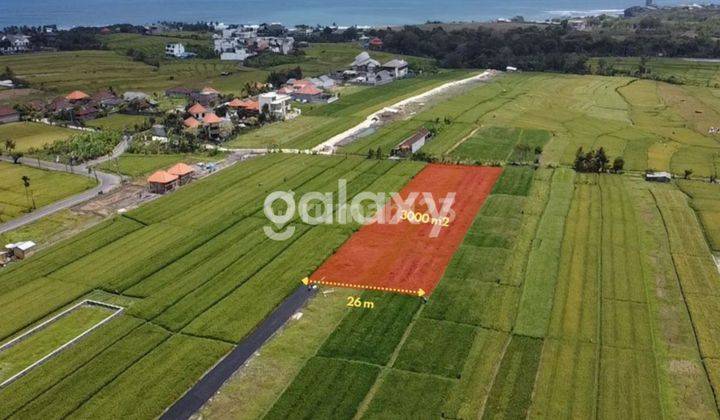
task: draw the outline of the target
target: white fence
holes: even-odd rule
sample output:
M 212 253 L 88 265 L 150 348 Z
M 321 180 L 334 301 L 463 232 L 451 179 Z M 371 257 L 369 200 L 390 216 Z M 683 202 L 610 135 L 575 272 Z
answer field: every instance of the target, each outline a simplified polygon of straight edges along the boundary
M 0 353 L 10 348 L 53 323 L 83 306 L 100 306 L 114 311 L 113 313 L 88 329 L 40 359 L 25 368 L 11 377 L 0 383 L 0 390 L 26 374 L 31 370 L 57 355 L 89 334 L 93 331 L 111 320 L 123 312 L 125 308 L 118 306 L 102 302 L 91 300 L 84 300 L 79 303 L 59 313 L 0 346 Z

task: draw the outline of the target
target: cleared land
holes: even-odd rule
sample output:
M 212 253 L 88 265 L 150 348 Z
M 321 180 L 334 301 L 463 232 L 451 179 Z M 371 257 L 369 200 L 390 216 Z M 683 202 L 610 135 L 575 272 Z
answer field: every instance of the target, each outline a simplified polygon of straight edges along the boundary
M 431 164 L 425 167 L 398 195 L 403 202 L 413 195 L 424 197 L 404 208 L 391 202 L 378 213 L 384 216 L 384 220 L 363 227 L 331 258 L 309 277 L 313 281 L 320 281 L 371 290 L 377 287 L 405 294 L 431 294 L 476 214 L 501 173 L 502 169 Z M 447 212 L 440 211 L 446 198 L 454 200 Z M 407 217 L 402 220 L 400 213 L 404 213 Z
M 31 122 L 15 122 L 17 123 L 0 124 L 0 148 L 4 149 L 5 146 L 4 141 L 9 139 L 15 141 L 15 151 L 24 152 L 32 148 L 42 148 L 43 145 L 52 143 L 56 140 L 66 139 L 77 133 L 76 131 L 69 129 Z
M 32 209 L 33 198 L 37 209 L 64 198 L 78 193 L 94 186 L 96 182 L 92 179 L 84 176 L 43 170 L 21 165 L 17 165 L 0 161 L 0 222 L 8 221 Z M 22 176 L 28 176 L 30 185 L 26 192 Z

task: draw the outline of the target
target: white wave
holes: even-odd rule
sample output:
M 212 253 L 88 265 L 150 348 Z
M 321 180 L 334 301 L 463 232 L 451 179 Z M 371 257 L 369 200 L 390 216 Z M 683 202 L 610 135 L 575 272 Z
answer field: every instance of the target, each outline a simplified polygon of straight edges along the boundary
M 552 10 L 544 12 L 552 15 L 563 16 L 574 16 L 578 17 L 585 16 L 596 16 L 606 14 L 618 15 L 623 13 L 625 9 L 591 9 L 589 10 Z

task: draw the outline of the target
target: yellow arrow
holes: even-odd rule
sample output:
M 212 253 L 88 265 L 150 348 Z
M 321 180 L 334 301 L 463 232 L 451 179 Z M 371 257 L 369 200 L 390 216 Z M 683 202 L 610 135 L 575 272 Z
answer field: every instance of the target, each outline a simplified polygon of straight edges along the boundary
M 419 289 L 417 292 L 417 293 L 419 297 L 423 297 L 425 295 L 425 291 L 423 289 Z
M 301 280 L 301 281 L 303 284 L 307 286 L 309 284 L 310 280 L 308 277 L 306 277 Z

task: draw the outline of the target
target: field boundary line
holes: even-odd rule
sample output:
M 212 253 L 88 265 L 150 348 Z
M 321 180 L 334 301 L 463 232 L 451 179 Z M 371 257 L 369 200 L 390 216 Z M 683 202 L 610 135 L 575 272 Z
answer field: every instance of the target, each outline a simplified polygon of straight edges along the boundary
M 4 388 L 26 374 L 33 369 L 62 352 L 80 340 L 119 315 L 126 309 L 123 307 L 108 303 L 86 299 L 57 314 L 0 346 L 0 353 L 12 347 L 38 332 L 43 330 L 48 326 L 84 306 L 97 306 L 115 311 L 97 323 L 70 340 L 12 376 L 0 383 L 0 389 Z
M 376 378 L 374 383 L 358 406 L 355 415 L 353 416 L 353 420 L 359 420 L 367 410 L 381 384 L 396 361 L 403 346 L 410 334 L 416 322 L 420 317 L 425 305 L 423 304 L 418 307 L 402 336 L 385 365 L 380 367 L 380 372 Z
M 73 369 L 65 375 L 64 375 L 56 381 L 45 388 L 26 402 L 18 406 L 13 412 L 9 414 L 7 418 L 11 417 L 22 410 L 38 398 L 42 397 L 44 395 L 59 384 L 78 372 L 78 371 L 82 369 L 89 363 L 93 362 L 99 356 L 107 351 L 122 340 L 126 339 L 129 335 L 146 323 L 146 321 L 137 318 L 131 317 L 132 318 L 142 322 L 141 323 L 131 328 L 121 336 L 111 342 L 106 346 L 101 349 L 84 363 Z
M 685 291 L 677 269 L 675 258 L 673 251 L 673 245 L 670 239 L 670 233 L 668 229 L 667 222 L 660 206 L 656 195 L 652 188 L 647 188 L 653 198 L 657 210 L 660 215 L 668 242 L 668 247 L 675 275 L 687 314 L 690 320 L 699 357 L 704 369 L 706 378 L 714 397 L 716 413 L 720 414 L 720 410 L 718 407 L 718 396 L 711 379 L 701 348 L 696 325 L 688 305 Z

